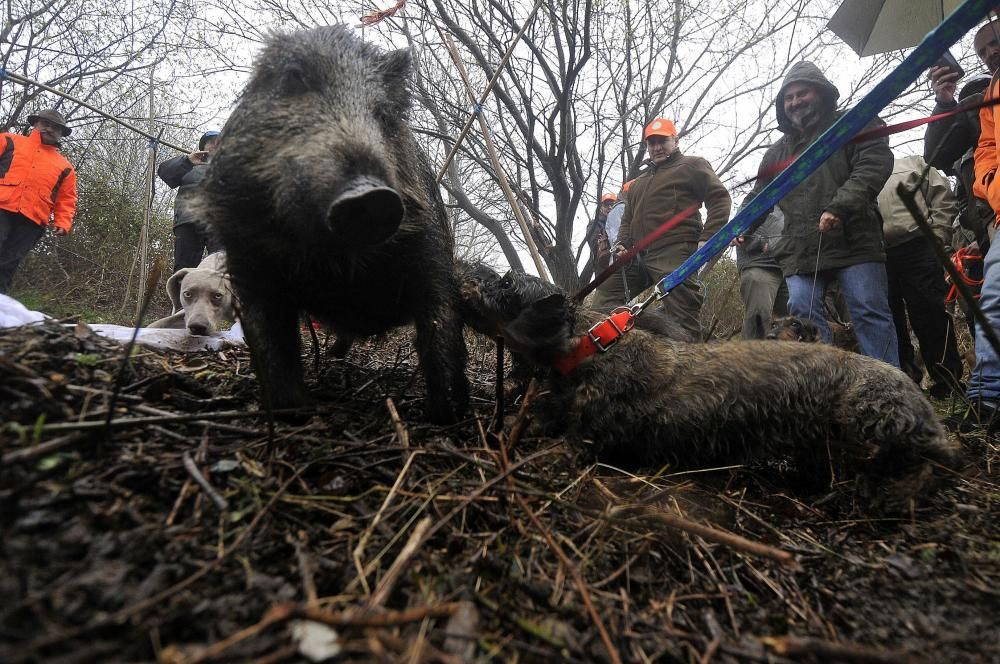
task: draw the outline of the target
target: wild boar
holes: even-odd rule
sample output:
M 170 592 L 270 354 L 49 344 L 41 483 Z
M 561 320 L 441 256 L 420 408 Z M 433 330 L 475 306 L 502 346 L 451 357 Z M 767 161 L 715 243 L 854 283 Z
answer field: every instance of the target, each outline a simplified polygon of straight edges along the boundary
M 255 62 L 253 75 L 223 130 L 222 140 L 197 197 L 198 210 L 227 250 L 229 271 L 242 308 L 241 314 L 263 395 L 275 407 L 297 406 L 309 401 L 303 378 L 298 320 L 303 311 L 332 327 L 342 339 L 375 335 L 412 322 L 416 330 L 416 348 L 427 389 L 427 415 L 432 422 L 452 422 L 467 408 L 468 386 L 464 371 L 466 350 L 458 314 L 452 238 L 433 173 L 406 120 L 411 101 L 407 83 L 412 60 L 409 50 L 385 52 L 359 39 L 349 27 L 333 26 L 272 35 Z

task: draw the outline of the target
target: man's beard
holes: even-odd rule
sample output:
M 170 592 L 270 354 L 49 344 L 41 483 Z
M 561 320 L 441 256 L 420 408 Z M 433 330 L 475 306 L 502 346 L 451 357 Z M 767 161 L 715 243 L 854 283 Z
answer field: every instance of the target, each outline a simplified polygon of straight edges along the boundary
M 816 107 L 811 105 L 802 105 L 796 108 L 786 112 L 789 119 L 794 126 L 799 129 L 804 129 L 814 124 L 818 118 L 818 113 Z

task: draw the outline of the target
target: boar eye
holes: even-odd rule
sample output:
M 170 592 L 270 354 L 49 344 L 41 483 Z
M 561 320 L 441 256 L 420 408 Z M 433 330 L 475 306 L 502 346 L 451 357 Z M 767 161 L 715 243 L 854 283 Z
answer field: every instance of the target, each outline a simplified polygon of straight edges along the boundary
M 182 297 L 185 299 L 190 299 L 192 296 L 192 292 L 189 290 L 187 290 L 182 293 Z
M 222 295 L 223 294 L 215 292 L 217 293 L 213 293 L 212 297 L 213 301 L 217 302 L 222 300 Z
M 511 274 L 507 273 L 501 280 L 500 285 L 501 289 L 506 290 L 510 290 L 513 286 L 513 278 Z

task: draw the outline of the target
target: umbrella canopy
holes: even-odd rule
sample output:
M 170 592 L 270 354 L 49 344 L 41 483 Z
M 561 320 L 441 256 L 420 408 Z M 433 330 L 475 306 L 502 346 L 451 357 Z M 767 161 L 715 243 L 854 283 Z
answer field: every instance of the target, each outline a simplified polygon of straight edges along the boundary
M 962 4 L 962 0 L 844 0 L 829 22 L 828 27 L 861 56 L 866 56 L 916 46 L 925 35 L 941 23 L 945 17 Z

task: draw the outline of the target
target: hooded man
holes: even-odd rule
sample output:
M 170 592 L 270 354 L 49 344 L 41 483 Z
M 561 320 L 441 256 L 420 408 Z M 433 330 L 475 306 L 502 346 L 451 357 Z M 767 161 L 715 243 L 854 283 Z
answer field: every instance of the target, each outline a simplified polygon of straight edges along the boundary
M 206 251 L 210 254 L 222 249 L 190 209 L 188 201 L 207 173 L 208 164 L 217 148 L 221 137 L 219 131 L 210 130 L 204 133 L 199 141 L 198 151 L 176 157 L 160 164 L 157 170 L 159 177 L 171 188 L 178 188 L 174 209 L 174 273 L 183 268 L 197 267 Z
M 51 226 L 55 235 L 65 237 L 71 230 L 77 199 L 75 169 L 59 151 L 61 138 L 70 135 L 71 131 L 62 115 L 54 109 L 46 109 L 27 117 L 32 130 L 28 137 L 12 133 L 0 133 L 0 293 L 6 293 L 22 260 L 44 235 L 45 229 Z
M 788 310 L 791 315 L 814 322 L 826 342 L 831 342 L 831 332 L 824 316 L 824 295 L 830 282 L 838 280 L 849 309 L 862 353 L 899 367 L 895 329 L 889 305 L 881 222 L 876 206 L 877 196 L 892 172 L 894 158 L 884 137 L 857 144 L 850 143 L 840 148 L 803 182 L 778 202 L 785 219 L 782 239 L 775 244 L 773 253 L 783 271 L 789 293 Z M 813 63 L 802 61 L 790 67 L 775 101 L 778 127 L 784 134 L 766 153 L 760 166 L 757 184 L 747 201 L 767 184 L 790 161 L 823 134 L 842 114 L 835 109 L 840 92 Z M 885 124 L 878 120 L 870 126 Z
M 649 157 L 648 168 L 632 181 L 625 196 L 625 207 L 613 253 L 622 253 L 677 214 L 694 204 L 706 207 L 707 215 L 704 226 L 699 212 L 695 212 L 654 242 L 623 270 L 624 276 L 614 276 L 599 286 L 592 307 L 606 312 L 621 305 L 677 268 L 728 221 L 732 198 L 707 160 L 683 154 L 679 149 L 678 133 L 673 122 L 663 118 L 656 118 L 645 127 L 643 137 Z M 688 333 L 693 340 L 702 340 L 700 314 L 703 299 L 698 281 L 692 276 L 672 291 L 662 304 L 664 314 Z

